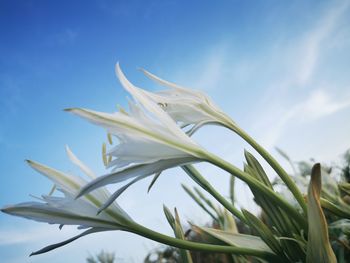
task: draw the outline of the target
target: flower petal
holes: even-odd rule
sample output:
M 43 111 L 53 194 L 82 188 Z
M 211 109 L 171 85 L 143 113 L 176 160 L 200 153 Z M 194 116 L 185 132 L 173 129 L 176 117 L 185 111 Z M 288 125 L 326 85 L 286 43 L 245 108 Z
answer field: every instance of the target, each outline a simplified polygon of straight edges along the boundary
M 145 164 L 139 164 L 128 167 L 122 170 L 101 176 L 90 182 L 86 185 L 82 187 L 77 195 L 77 198 L 84 195 L 89 193 L 94 190 L 98 188 L 109 184 L 116 183 L 138 176 L 142 176 L 144 177 L 164 170 L 170 168 L 180 165 L 183 165 L 188 163 L 192 163 L 199 160 L 192 157 L 184 157 L 186 158 L 181 158 L 165 160 L 161 160 L 153 163 Z
M 188 92 L 192 89 L 185 88 L 180 86 L 176 84 L 162 79 L 146 70 L 141 68 L 140 70 L 144 73 L 147 77 L 163 86 L 178 90 L 185 92 Z
M 71 151 L 69 147 L 66 144 L 66 152 L 68 156 L 72 163 L 79 167 L 86 175 L 92 179 L 95 179 L 96 177 L 96 176 L 92 170 L 88 167 L 81 161 L 77 158 L 75 154 Z
M 195 125 L 199 123 L 206 124 L 217 124 L 229 127 L 235 125 L 234 123 L 206 94 L 198 90 L 191 89 L 182 87 L 178 85 L 160 78 L 143 69 L 141 70 L 147 77 L 165 87 L 170 88 L 170 90 L 163 90 L 155 93 L 144 91 L 149 98 L 162 106 L 165 111 L 176 121 L 186 124 L 193 124 Z
M 1 209 L 2 212 L 13 215 L 41 222 L 45 222 L 50 224 L 77 225 L 95 227 L 111 229 L 122 229 L 121 225 L 114 222 L 108 221 L 95 217 L 90 217 L 78 214 L 61 209 L 49 206 L 49 205 L 37 202 L 28 202 L 10 206 L 8 206 Z
M 143 138 L 143 139 L 159 143 L 168 147 L 179 150 L 190 155 L 199 157 L 203 150 L 189 137 L 175 125 L 179 131 L 175 134 L 170 130 L 165 127 L 150 121 L 150 119 L 146 126 L 145 123 L 139 121 L 129 116 L 123 114 L 117 113 L 112 114 L 100 112 L 79 108 L 66 109 L 66 110 L 81 117 L 86 119 L 95 124 L 100 125 L 107 129 L 108 132 L 122 138 Z
M 138 101 L 150 112 L 156 116 L 158 120 L 168 127 L 168 129 L 174 132 L 177 132 L 178 136 L 182 137 L 182 139 L 187 140 L 186 136 L 179 128 L 176 124 L 170 117 L 167 113 L 162 110 L 157 104 L 147 98 L 145 91 L 136 87 L 131 83 L 129 81 L 125 76 L 120 67 L 119 63 L 117 63 L 115 69 L 116 74 L 124 88 Z
M 57 170 L 36 162 L 29 160 L 27 160 L 27 162 L 32 168 L 48 178 L 52 181 L 53 181 L 56 186 L 57 184 L 57 187 L 62 189 L 72 194 L 74 194 L 81 186 L 85 184 L 85 182 L 83 179 L 73 175 L 69 175 L 61 172 Z
M 144 178 L 149 175 L 143 175 L 145 176 L 140 176 L 135 178 L 130 182 L 124 185 L 124 186 L 120 188 L 112 194 L 109 198 L 99 209 L 97 213 L 99 214 L 113 203 L 120 195 L 132 185 L 138 181 Z
M 41 249 L 37 251 L 31 253 L 30 256 L 42 254 L 50 251 L 68 244 L 86 235 L 98 232 L 106 231 L 110 229 L 98 228 L 90 228 L 82 233 L 66 240 L 58 243 L 52 244 Z
M 69 175 L 49 167 L 32 161 L 28 161 L 31 167 L 51 180 L 68 196 L 75 196 L 82 187 L 88 183 L 81 178 L 73 175 Z M 95 207 L 96 211 L 92 214 L 96 214 L 97 210 L 102 204 L 106 202 L 110 195 L 106 189 L 100 188 L 93 193 L 85 196 L 84 198 L 84 202 L 87 202 Z M 118 204 L 114 203 L 111 208 L 115 215 L 119 215 L 125 219 L 130 220 L 132 219 L 128 215 Z M 116 220 L 116 216 L 113 216 L 114 220 Z M 93 211 L 93 208 L 89 209 Z M 70 210 L 74 212 L 74 209 Z M 73 203 L 70 205 L 74 205 Z

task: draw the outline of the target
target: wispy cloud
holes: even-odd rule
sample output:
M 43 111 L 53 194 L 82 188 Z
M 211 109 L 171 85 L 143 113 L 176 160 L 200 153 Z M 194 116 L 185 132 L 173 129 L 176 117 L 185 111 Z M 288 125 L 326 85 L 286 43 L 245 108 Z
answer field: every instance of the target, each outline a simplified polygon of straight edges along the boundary
M 251 120 L 251 125 L 244 127 L 253 132 L 254 136 L 268 149 L 272 149 L 291 127 L 306 127 L 311 123 L 333 115 L 350 107 L 350 99 L 349 86 L 345 87 L 333 79 L 325 82 L 321 72 L 325 67 L 329 66 L 327 61 L 329 53 L 332 53 L 332 43 L 337 42 L 335 38 L 348 39 L 349 31 L 340 29 L 346 27 L 342 21 L 349 8 L 349 1 L 340 1 L 324 8 L 316 18 L 314 23 L 309 24 L 297 35 L 290 36 L 284 39 L 266 54 L 258 54 L 253 58 L 241 58 L 237 61 L 228 60 L 227 57 L 231 57 L 233 47 L 229 45 L 214 46 L 212 51 L 206 52 L 200 62 L 200 71 L 185 70 L 181 67 L 181 72 L 190 72 L 196 79 L 180 77 L 180 83 L 193 83 L 195 87 L 206 90 L 210 93 L 230 94 L 226 100 L 219 101 L 221 105 L 230 102 L 229 110 L 236 107 L 232 104 L 232 98 L 234 94 L 232 83 L 246 82 L 251 83 L 252 86 L 259 86 L 259 90 L 243 90 L 236 89 L 238 97 L 245 93 L 250 100 L 243 105 L 246 109 L 244 118 Z M 216 145 L 225 145 L 226 147 L 221 154 L 228 160 L 233 161 L 241 160 L 242 155 L 235 141 L 225 136 L 220 137 L 215 141 Z M 250 192 L 245 185 L 240 183 L 237 189 L 238 201 L 241 206 L 256 210 L 252 201 Z M 219 173 L 214 169 L 206 168 L 203 174 Z M 203 132 L 199 139 L 204 139 L 213 134 Z M 253 92 L 259 91 L 260 97 Z M 215 91 L 213 87 L 221 87 Z M 192 74 L 197 71 L 202 74 Z
M 323 82 L 322 69 L 328 66 L 326 55 L 330 52 L 332 52 L 330 43 L 334 42 L 335 35 L 339 28 L 344 26 L 341 22 L 344 15 L 349 8 L 349 2 L 343 0 L 319 16 L 320 17 L 315 26 L 305 30 L 304 35 L 292 42 L 283 52 L 288 54 L 279 58 L 287 65 L 286 69 L 288 72 L 283 79 L 276 80 L 271 80 L 270 87 L 265 93 L 260 102 L 259 108 L 264 108 L 258 113 L 259 118 L 252 125 L 254 130 L 259 130 L 259 137 L 266 147 L 270 148 L 274 146 L 288 128 L 292 126 L 304 124 L 308 121 L 313 121 L 320 118 L 334 114 L 350 105 L 350 98 L 347 92 L 348 88 L 341 88 L 339 83 L 334 79 L 325 85 Z M 302 92 L 297 88 L 302 87 Z M 304 94 L 308 94 L 307 98 Z
M 261 138 L 267 148 L 274 147 L 279 139 L 288 128 L 292 126 L 305 125 L 306 122 L 313 121 L 336 113 L 339 111 L 350 107 L 350 97 L 340 99 L 336 99 L 324 90 L 314 90 L 306 100 L 300 102 L 289 108 L 281 108 L 272 112 L 260 122 L 260 127 L 267 131 Z
M 301 120 L 312 120 L 327 116 L 335 113 L 341 110 L 350 106 L 350 98 L 341 98 L 336 99 L 334 98 L 324 90 L 314 90 L 310 96 L 307 100 L 295 106 L 294 115 L 299 115 L 300 113 Z
M 295 68 L 294 71 L 295 84 L 304 85 L 312 78 L 319 59 L 324 47 L 325 42 L 330 41 L 335 29 L 337 29 L 338 24 L 341 19 L 343 14 L 348 10 L 349 6 L 349 1 L 343 1 L 336 5 L 327 12 L 316 24 L 314 28 L 306 32 L 304 37 L 300 41 L 299 45 L 295 48 L 294 46 L 295 52 L 291 52 L 294 58 L 293 59 L 295 63 L 293 63 Z

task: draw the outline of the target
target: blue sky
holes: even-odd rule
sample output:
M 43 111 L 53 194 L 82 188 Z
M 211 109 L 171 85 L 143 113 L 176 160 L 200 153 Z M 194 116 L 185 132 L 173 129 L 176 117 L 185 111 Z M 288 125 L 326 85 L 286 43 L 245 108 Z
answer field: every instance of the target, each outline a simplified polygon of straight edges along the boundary
M 346 1 L 221 1 L 214 4 L 210 1 L 153 1 L 52 1 L 0 1 L 0 148 L 1 181 L 0 188 L 0 205 L 30 200 L 29 194 L 38 195 L 49 192 L 50 182 L 26 166 L 24 159 L 32 159 L 66 171 L 76 171 L 65 156 L 64 145 L 68 144 L 77 155 L 99 173 L 103 172 L 100 150 L 102 142 L 106 140 L 104 131 L 62 111 L 66 107 L 79 106 L 105 111 L 114 111 L 117 104 L 124 105 L 126 95 L 114 76 L 114 64 L 119 61 L 131 81 L 149 90 L 159 89 L 136 69 L 142 67 L 168 80 L 205 91 L 240 125 L 274 153 L 273 146 L 279 146 L 297 160 L 313 157 L 320 161 L 335 160 L 350 146 L 350 73 L 350 7 Z M 27 221 L 0 214 L 0 253 L 6 262 L 61 262 L 62 255 L 67 255 L 75 262 L 82 262 L 87 255 L 105 249 L 115 251 L 121 262 L 139 262 L 146 251 L 158 245 L 127 233 L 109 233 L 90 236 L 46 255 L 28 258 L 30 252 L 50 243 L 56 242 L 77 232 L 72 227 L 58 231 L 57 227 Z M 185 221 L 190 218 L 197 223 L 205 223 L 207 219 L 189 200 L 181 190 L 180 183 L 193 184 L 180 170 L 175 169 L 162 176 L 150 194 L 146 194 L 148 180 L 139 183 L 121 198 L 120 203 L 134 218 L 152 228 L 170 233 L 162 214 L 162 204 L 177 206 Z M 246 145 L 227 131 L 207 126 L 195 136 L 202 145 L 240 166 L 243 160 L 243 149 Z M 226 191 L 227 175 L 206 165 L 200 165 L 208 178 L 222 191 Z M 241 205 L 254 209 L 249 192 L 242 187 L 238 197 Z M 132 244 L 137 247 L 137 252 L 131 249 Z

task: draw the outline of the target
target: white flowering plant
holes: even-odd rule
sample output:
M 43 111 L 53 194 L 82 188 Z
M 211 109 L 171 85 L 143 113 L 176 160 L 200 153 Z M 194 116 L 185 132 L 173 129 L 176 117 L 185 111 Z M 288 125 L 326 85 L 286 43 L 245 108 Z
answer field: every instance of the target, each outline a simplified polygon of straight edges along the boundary
M 110 150 L 103 144 L 103 159 L 108 172 L 97 177 L 94 172 L 74 155 L 67 146 L 67 154 L 70 160 L 82 170 L 84 178 L 62 172 L 32 161 L 27 161 L 31 167 L 51 180 L 55 186 L 50 194 L 41 196 L 40 201 L 22 203 L 3 207 L 1 211 L 8 214 L 51 224 L 66 225 L 77 225 L 82 231 L 79 235 L 36 251 L 32 255 L 41 254 L 65 245 L 85 235 L 96 232 L 117 230 L 133 233 L 180 249 L 182 262 L 192 262 L 190 251 L 216 252 L 231 255 L 234 262 L 338 262 L 332 249 L 328 234 L 328 227 L 323 208 L 341 218 L 349 218 L 349 207 L 345 202 L 341 203 L 321 195 L 321 168 L 319 164 L 315 164 L 312 170 L 307 193 L 303 194 L 293 179 L 276 160 L 276 159 L 242 129 L 205 94 L 199 91 L 181 87 L 173 83 L 161 79 L 145 70 L 141 70 L 145 75 L 167 89 L 157 92 L 151 92 L 137 87 L 130 82 L 117 63 L 116 74 L 121 84 L 132 98 L 129 102 L 129 111 L 120 108 L 118 112 L 108 113 L 82 108 L 70 108 L 65 110 L 105 129 L 108 135 Z M 164 213 L 174 232 L 174 237 L 157 232 L 135 222 L 117 203 L 117 198 L 133 184 L 149 176 L 154 176 L 151 188 L 163 170 L 179 167 L 224 208 L 218 209 L 206 199 L 196 190 L 198 197 L 189 189 L 184 188 L 208 213 L 207 204 L 216 211 L 209 214 L 220 223 L 220 230 L 192 225 L 192 229 L 200 234 L 212 237 L 207 242 L 189 241 L 184 233 L 177 210 L 174 214 L 164 206 Z M 250 144 L 256 151 L 272 168 L 292 198 L 286 198 L 277 191 L 257 159 L 249 152 L 245 152 L 245 164 L 243 170 L 214 154 L 203 147 L 190 136 L 203 126 L 212 124 L 229 129 Z M 247 184 L 253 193 L 255 201 L 269 219 L 269 225 L 251 212 L 237 207 L 233 196 L 227 198 L 215 189 L 195 167 L 198 162 L 207 162 L 229 173 L 232 178 L 238 178 Z M 239 234 L 236 221 L 250 229 L 252 234 Z M 121 184 L 126 181 L 115 193 L 110 193 L 105 187 L 111 184 Z M 55 192 L 61 192 L 63 196 L 55 196 Z M 348 186 L 341 185 L 346 193 Z

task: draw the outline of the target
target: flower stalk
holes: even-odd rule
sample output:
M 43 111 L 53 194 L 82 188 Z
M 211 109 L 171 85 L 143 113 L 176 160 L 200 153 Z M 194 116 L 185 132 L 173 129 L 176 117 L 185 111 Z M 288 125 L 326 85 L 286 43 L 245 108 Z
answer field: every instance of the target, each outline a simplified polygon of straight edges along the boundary
M 231 254 L 252 256 L 267 260 L 269 262 L 280 262 L 280 257 L 273 253 L 266 251 L 262 251 L 254 249 L 239 247 L 216 245 L 194 242 L 180 239 L 171 237 L 152 230 L 134 222 L 129 232 L 136 234 L 158 242 L 182 249 L 200 251 L 219 253 L 224 253 Z
M 187 133 L 191 135 L 204 125 L 211 124 L 223 126 L 233 131 L 251 145 L 269 164 L 283 181 L 290 190 L 301 207 L 305 215 L 307 215 L 307 208 L 302 194 L 288 174 L 268 152 L 243 130 L 205 94 L 199 91 L 182 87 L 174 83 L 162 79 L 145 70 L 142 70 L 144 74 L 152 80 L 163 86 L 168 88 L 168 90 L 153 93 L 146 91 L 144 92 L 144 96 L 157 103 L 177 122 L 185 125 L 194 125 Z
M 216 190 L 199 172 L 193 165 L 186 165 L 181 168 L 197 183 L 206 191 L 210 194 L 223 206 L 241 221 L 245 223 L 246 223 L 246 220 L 241 211 L 240 211 L 230 202 L 217 191 Z
M 221 168 L 231 174 L 235 176 L 245 182 L 251 187 L 252 187 L 263 194 L 272 201 L 274 202 L 287 212 L 294 218 L 296 222 L 298 222 L 303 229 L 307 229 L 308 227 L 307 221 L 304 216 L 303 216 L 290 204 L 282 197 L 278 194 L 254 178 L 250 176 L 250 174 L 244 172 L 230 163 L 215 155 L 210 153 L 209 152 L 206 160 L 216 166 Z
M 267 151 L 248 134 L 241 128 L 234 124 L 230 124 L 226 126 L 226 127 L 233 131 L 253 147 L 267 162 L 272 167 L 292 193 L 302 209 L 304 214 L 307 215 L 307 207 L 303 196 L 299 189 L 288 174 L 276 160 L 271 154 Z

